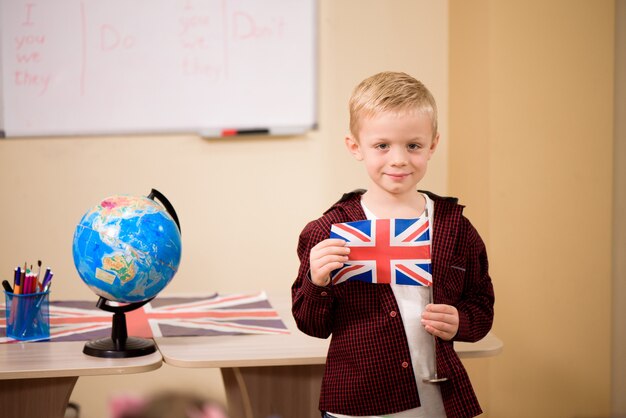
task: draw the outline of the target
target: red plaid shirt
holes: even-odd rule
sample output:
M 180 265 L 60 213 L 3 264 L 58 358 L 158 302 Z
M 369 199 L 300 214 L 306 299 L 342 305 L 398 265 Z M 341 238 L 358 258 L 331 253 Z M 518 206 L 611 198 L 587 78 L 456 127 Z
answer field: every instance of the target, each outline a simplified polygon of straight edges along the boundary
M 336 286 L 318 287 L 309 280 L 309 260 L 311 247 L 329 237 L 331 224 L 366 219 L 360 201 L 363 189 L 345 195 L 320 218 L 309 223 L 300 234 L 298 253 L 301 263 L 298 276 L 292 287 L 292 311 L 299 329 L 311 336 L 326 338 L 332 334 L 322 385 L 319 406 L 320 410 L 355 416 L 389 414 L 418 407 L 420 403 L 406 336 L 397 303 L 390 285 L 349 281 Z M 435 303 L 453 305 L 458 309 L 460 324 L 454 340 L 474 342 L 484 337 L 492 327 L 494 296 L 485 247 L 478 233 L 462 213 L 463 206 L 457 204 L 456 199 L 430 195 L 435 204 L 432 245 L 433 289 Z M 447 417 L 474 417 L 482 412 L 466 372 L 450 341 L 437 340 L 436 357 L 439 376 L 449 379 L 440 385 Z

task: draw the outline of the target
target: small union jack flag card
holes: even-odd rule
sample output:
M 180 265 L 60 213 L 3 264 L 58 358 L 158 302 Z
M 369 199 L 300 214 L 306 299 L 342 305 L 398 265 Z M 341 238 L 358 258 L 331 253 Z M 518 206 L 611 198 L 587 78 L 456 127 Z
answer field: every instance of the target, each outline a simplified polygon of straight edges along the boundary
M 432 286 L 431 265 L 431 246 L 429 221 L 427 217 L 412 219 L 377 219 L 335 224 L 331 226 L 330 238 L 344 239 L 350 249 L 349 259 L 343 267 L 331 273 L 332 284 L 338 284 L 346 281 L 355 280 L 378 284 L 391 284 L 421 286 Z

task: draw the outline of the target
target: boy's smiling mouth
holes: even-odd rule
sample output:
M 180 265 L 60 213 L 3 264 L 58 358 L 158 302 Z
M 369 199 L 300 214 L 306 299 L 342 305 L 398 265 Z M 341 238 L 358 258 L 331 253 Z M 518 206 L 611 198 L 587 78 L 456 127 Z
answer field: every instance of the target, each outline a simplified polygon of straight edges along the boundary
M 386 173 L 386 175 L 396 179 L 401 179 L 406 177 L 410 175 L 410 173 Z

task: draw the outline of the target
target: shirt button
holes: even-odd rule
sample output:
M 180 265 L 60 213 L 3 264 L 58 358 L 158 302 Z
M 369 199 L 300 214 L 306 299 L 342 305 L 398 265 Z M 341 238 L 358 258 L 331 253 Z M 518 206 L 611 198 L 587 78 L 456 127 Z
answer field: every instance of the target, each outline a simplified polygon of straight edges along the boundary
M 321 296 L 326 296 L 329 294 L 325 291 L 323 291 L 319 294 L 321 294 Z
M 396 311 L 391 311 L 389 315 L 393 318 L 395 318 L 397 315 Z
M 404 368 L 408 368 L 409 365 L 408 362 L 407 363 L 406 361 L 402 363 L 402 367 Z

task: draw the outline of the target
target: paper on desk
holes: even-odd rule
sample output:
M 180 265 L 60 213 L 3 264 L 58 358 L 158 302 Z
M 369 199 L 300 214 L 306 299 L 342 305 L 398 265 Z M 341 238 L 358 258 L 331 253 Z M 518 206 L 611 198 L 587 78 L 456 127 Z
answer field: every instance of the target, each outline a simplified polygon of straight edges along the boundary
M 289 334 L 288 330 L 276 311 L 271 305 L 265 292 L 249 294 L 217 294 L 201 297 L 159 297 L 140 308 L 126 314 L 128 336 L 147 338 L 181 336 L 203 336 L 249 334 Z M 84 341 L 111 336 L 111 320 L 112 314 L 96 308 L 95 301 L 50 301 L 51 341 Z M 0 343 L 15 341 L 6 337 L 5 329 L 6 325 L 4 305 L 0 305 Z

